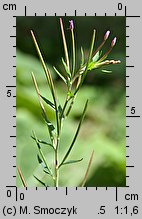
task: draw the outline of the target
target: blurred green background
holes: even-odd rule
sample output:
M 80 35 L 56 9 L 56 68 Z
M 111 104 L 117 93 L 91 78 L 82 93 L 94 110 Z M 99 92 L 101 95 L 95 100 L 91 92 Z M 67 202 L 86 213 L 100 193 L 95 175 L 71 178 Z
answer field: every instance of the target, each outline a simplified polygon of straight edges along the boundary
M 86 58 L 88 53 L 92 35 L 94 28 L 97 32 L 95 44 L 95 49 L 102 42 L 104 34 L 109 29 L 111 32 L 110 36 L 103 48 L 103 53 L 109 49 L 112 40 L 116 35 L 117 39 L 117 43 L 108 58 L 121 60 L 121 64 L 108 67 L 104 69 L 112 70 L 112 73 L 102 73 L 100 69 L 95 71 L 89 72 L 85 81 L 76 99 L 72 112 L 69 117 L 65 122 L 61 139 L 60 152 L 60 159 L 62 158 L 72 140 L 80 118 L 84 104 L 87 98 L 89 99 L 89 104 L 84 122 L 75 145 L 70 155 L 69 159 L 78 159 L 83 157 L 83 161 L 77 164 L 62 166 L 60 173 L 60 186 L 78 186 L 83 178 L 87 167 L 92 150 L 94 149 L 94 158 L 87 182 L 85 186 L 125 186 L 126 182 L 126 162 L 125 157 L 126 133 L 125 106 L 126 102 L 125 93 L 125 59 L 126 55 L 125 46 L 126 46 L 125 17 L 63 17 L 64 26 L 69 50 L 70 58 L 71 56 L 71 37 L 69 27 L 69 20 L 73 19 L 75 24 L 75 35 L 78 65 L 81 57 L 80 48 L 82 46 L 85 52 Z M 40 88 L 41 94 L 50 99 L 50 92 L 46 82 L 43 70 L 36 53 L 30 33 L 31 28 L 34 31 L 47 64 L 51 70 L 52 75 L 55 81 L 56 90 L 61 104 L 63 103 L 67 90 L 52 68 L 53 65 L 62 71 L 61 58 L 64 57 L 64 53 L 59 22 L 59 17 L 17 17 L 17 49 L 16 60 L 17 96 L 16 100 L 17 134 L 17 168 L 19 165 L 29 187 L 30 186 L 42 186 L 34 179 L 33 174 L 50 184 L 50 179 L 42 171 L 37 160 L 37 148 L 34 141 L 30 138 L 32 130 L 35 130 L 39 139 L 48 140 L 48 132 L 41 115 L 41 112 L 34 86 L 31 77 L 31 72 L 34 72 Z M 46 155 L 47 160 L 52 163 L 53 157 L 53 153 L 52 149 L 44 147 L 43 149 Z M 48 115 L 54 124 L 54 118 L 53 111 L 47 108 Z M 17 175 L 17 186 L 22 186 L 18 174 Z

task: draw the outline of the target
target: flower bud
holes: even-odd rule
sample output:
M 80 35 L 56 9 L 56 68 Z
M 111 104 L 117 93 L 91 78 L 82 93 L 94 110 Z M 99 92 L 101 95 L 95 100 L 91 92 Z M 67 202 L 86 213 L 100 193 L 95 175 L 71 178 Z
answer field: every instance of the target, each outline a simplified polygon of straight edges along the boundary
M 109 29 L 105 34 L 104 36 L 104 40 L 107 40 L 110 34 L 110 33 Z
M 74 29 L 74 25 L 73 20 L 71 20 L 69 21 L 70 25 L 70 28 L 71 30 Z
M 117 38 L 116 37 L 112 40 L 111 44 L 111 47 L 114 47 L 116 43 Z

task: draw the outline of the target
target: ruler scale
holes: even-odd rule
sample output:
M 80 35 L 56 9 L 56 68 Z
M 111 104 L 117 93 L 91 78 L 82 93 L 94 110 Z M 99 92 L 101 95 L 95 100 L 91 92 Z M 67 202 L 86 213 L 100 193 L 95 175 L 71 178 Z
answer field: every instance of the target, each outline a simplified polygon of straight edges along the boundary
M 141 14 L 140 16 L 138 1 L 132 2 L 126 1 L 116 2 L 109 0 L 107 3 L 100 0 L 99 2 L 90 1 L 90 8 L 84 3 L 77 6 L 76 2 L 69 2 L 67 6 L 65 1 L 63 1 L 64 4 L 58 5 L 54 2 L 47 4 L 46 1 L 39 5 L 32 0 L 23 2 L 16 1 L 7 2 L 2 0 L 0 4 L 0 19 L 2 29 L 0 47 L 1 45 L 1 98 L 0 96 L 1 104 L 0 126 L 1 130 L 1 153 L 0 158 L 1 176 L 0 193 L 1 191 L 0 202 L 0 217 L 9 216 L 14 216 L 18 218 L 24 216 L 31 218 L 38 214 L 41 217 L 56 217 L 60 218 L 64 216 L 68 216 L 72 218 L 85 218 L 89 215 L 91 218 L 96 217 L 110 218 L 118 215 L 121 218 L 130 218 L 132 215 L 140 219 L 142 215 L 142 205 L 141 194 L 142 192 L 140 180 L 141 154 L 141 144 L 140 134 L 142 126 L 141 123 L 141 111 L 142 107 L 141 100 L 140 86 L 141 80 L 140 57 L 139 45 L 141 41 Z M 16 179 L 16 113 L 16 26 L 16 16 L 60 16 L 126 16 L 126 107 L 126 158 L 127 162 L 126 167 L 126 181 L 127 183 L 125 188 L 105 187 L 99 187 L 93 188 L 89 187 L 79 188 L 80 187 L 70 188 L 67 187 L 63 188 L 17 188 L 15 183 Z M 65 5 L 64 9 L 60 6 Z M 133 39 L 135 39 L 134 43 L 133 45 Z M 104 6 L 102 7 L 102 2 Z

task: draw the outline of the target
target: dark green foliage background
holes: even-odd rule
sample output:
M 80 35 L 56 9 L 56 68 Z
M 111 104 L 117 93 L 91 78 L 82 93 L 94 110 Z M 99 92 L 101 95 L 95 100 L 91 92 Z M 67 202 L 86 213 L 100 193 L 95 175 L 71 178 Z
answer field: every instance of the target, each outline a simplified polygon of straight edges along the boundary
M 77 46 L 77 52 L 78 60 L 80 60 L 80 47 L 82 46 L 87 57 L 88 52 L 91 41 L 92 34 L 94 27 L 96 30 L 96 36 L 95 49 L 102 42 L 104 34 L 107 30 L 111 31 L 110 37 L 103 48 L 103 52 L 107 51 L 110 45 L 112 39 L 116 36 L 118 40 L 116 45 L 107 59 L 117 59 L 121 60 L 121 64 L 104 68 L 113 71 L 111 74 L 102 73 L 100 70 L 89 72 L 86 80 L 75 102 L 73 110 L 65 124 L 64 131 L 62 135 L 60 150 L 62 158 L 74 135 L 84 105 L 87 98 L 89 99 L 89 105 L 83 125 L 77 141 L 69 158 L 74 159 L 84 158 L 81 163 L 62 167 L 60 175 L 60 186 L 78 186 L 85 173 L 86 169 L 92 149 L 94 149 L 94 158 L 92 166 L 86 186 L 125 186 L 126 182 L 126 162 L 125 158 L 126 134 L 125 106 L 126 102 L 125 93 L 125 78 L 126 74 L 125 65 L 125 60 L 126 54 L 125 49 L 126 43 L 125 38 L 126 34 L 125 29 L 125 17 L 63 17 L 64 26 L 67 38 L 69 53 L 71 56 L 71 39 L 68 20 L 73 19 L 75 24 L 75 35 Z M 36 77 L 42 94 L 50 99 L 50 92 L 47 85 L 42 67 L 37 57 L 30 33 L 30 29 L 33 30 L 38 40 L 42 52 L 55 80 L 55 83 L 60 102 L 63 103 L 66 89 L 64 85 L 59 79 L 52 69 L 53 65 L 62 71 L 61 61 L 61 57 L 64 57 L 63 48 L 59 23 L 59 17 L 17 17 L 17 64 L 16 62 L 17 89 L 17 164 L 21 169 L 29 186 L 40 186 L 33 177 L 33 174 L 45 181 L 50 183 L 50 179 L 42 173 L 41 167 L 39 167 L 37 159 L 37 149 L 35 143 L 30 137 L 32 129 L 36 131 L 38 138 L 48 141 L 48 134 L 47 129 L 42 119 L 37 97 L 31 78 L 31 72 L 33 71 Z M 52 166 L 53 153 L 52 150 L 44 146 L 43 150 L 45 151 L 47 159 Z M 47 111 L 54 124 L 55 118 L 51 109 L 47 108 Z M 17 186 L 21 186 L 18 174 L 17 176 Z

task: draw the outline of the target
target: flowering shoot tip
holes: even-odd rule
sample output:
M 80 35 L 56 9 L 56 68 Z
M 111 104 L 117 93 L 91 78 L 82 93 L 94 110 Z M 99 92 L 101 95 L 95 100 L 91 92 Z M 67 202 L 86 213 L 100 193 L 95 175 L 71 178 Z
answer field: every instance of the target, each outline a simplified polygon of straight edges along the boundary
M 117 38 L 116 37 L 112 40 L 111 44 L 111 47 L 114 47 L 116 43 Z
M 69 21 L 70 25 L 70 28 L 71 30 L 74 29 L 74 25 L 73 20 L 71 20 Z
M 107 40 L 110 34 L 110 33 L 109 29 L 105 34 L 104 36 L 104 40 Z

